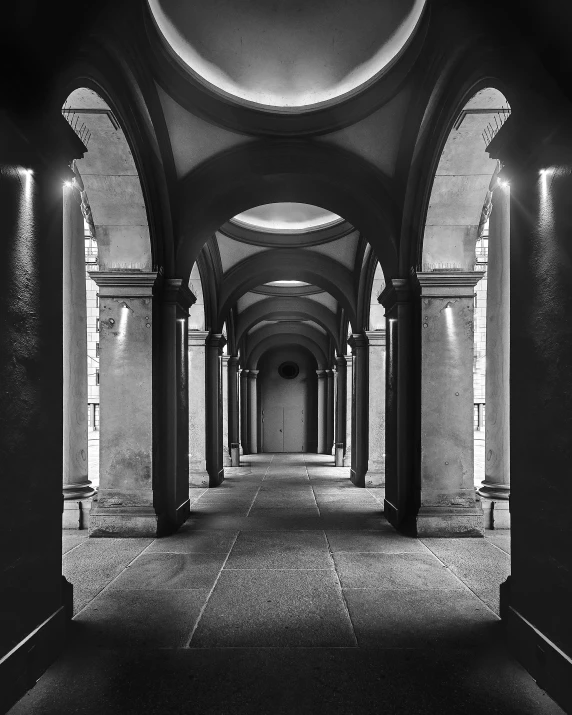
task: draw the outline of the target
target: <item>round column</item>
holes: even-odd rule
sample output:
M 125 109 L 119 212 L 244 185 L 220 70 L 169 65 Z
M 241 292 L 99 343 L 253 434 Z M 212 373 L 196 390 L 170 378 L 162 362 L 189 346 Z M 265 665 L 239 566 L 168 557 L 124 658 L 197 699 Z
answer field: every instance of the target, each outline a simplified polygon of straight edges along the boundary
M 492 210 L 489 221 L 489 238 L 487 280 L 486 365 L 486 379 L 485 394 L 486 404 L 485 427 L 485 478 L 479 490 L 485 515 L 485 528 L 510 528 L 509 500 L 510 490 L 510 382 L 509 377 L 510 357 L 510 189 L 507 183 L 498 183 L 492 195 Z
M 74 181 L 73 185 L 65 185 L 63 191 L 63 406 L 63 495 L 68 504 L 64 505 L 64 528 L 83 528 L 81 501 L 95 494 L 88 476 L 88 437 L 87 332 L 85 253 L 84 227 L 80 195 Z
M 249 423 L 249 449 L 250 453 L 254 454 L 258 453 L 258 410 L 257 387 L 257 382 L 258 370 L 248 370 L 248 401 Z

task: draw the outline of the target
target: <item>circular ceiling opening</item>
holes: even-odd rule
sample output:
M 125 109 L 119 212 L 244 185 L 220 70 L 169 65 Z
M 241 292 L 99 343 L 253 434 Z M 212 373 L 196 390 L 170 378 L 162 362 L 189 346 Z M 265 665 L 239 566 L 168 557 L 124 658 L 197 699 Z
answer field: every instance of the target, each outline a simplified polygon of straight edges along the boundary
M 285 379 L 293 379 L 297 377 L 299 373 L 299 366 L 295 362 L 291 361 L 287 361 L 278 366 L 278 372 L 281 377 Z
M 281 202 L 261 205 L 241 213 L 231 219 L 232 223 L 261 232 L 302 233 L 319 230 L 344 221 L 341 217 L 331 212 L 316 206 L 307 204 L 290 202 Z
M 155 21 L 167 44 L 195 77 L 212 88 L 246 102 L 281 108 L 306 107 L 335 99 L 352 92 L 378 75 L 401 53 L 417 26 L 426 0 L 303 0 L 212 0 L 208 3 L 186 2 L 179 0 L 148 0 Z

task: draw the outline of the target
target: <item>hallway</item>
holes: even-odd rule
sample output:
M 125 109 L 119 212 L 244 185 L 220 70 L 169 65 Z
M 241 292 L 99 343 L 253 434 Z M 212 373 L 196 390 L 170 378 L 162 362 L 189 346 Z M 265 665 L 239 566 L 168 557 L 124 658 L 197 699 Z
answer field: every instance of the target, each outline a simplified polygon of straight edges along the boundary
M 75 616 L 70 647 L 11 711 L 12 715 L 167 713 L 438 713 L 562 713 L 501 644 L 497 588 L 509 573 L 509 536 L 489 531 L 486 539 L 416 539 L 397 534 L 382 516 L 383 489 L 356 489 L 349 481 L 347 469 L 332 469 L 330 456 L 304 454 L 244 455 L 250 466 L 228 470 L 228 477 L 218 489 L 192 489 L 192 517 L 175 536 L 159 539 L 86 539 L 84 531 L 64 533 L 64 574 L 74 584 Z

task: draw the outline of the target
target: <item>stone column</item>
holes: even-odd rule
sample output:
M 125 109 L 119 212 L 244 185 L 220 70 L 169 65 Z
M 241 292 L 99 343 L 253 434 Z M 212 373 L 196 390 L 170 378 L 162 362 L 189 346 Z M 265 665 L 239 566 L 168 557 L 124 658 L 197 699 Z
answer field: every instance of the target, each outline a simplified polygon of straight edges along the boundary
M 332 454 L 333 450 L 334 436 L 334 415 L 335 411 L 334 398 L 334 371 L 330 369 L 326 371 L 327 373 L 327 398 L 326 421 L 326 443 L 325 448 L 327 454 Z
M 368 465 L 369 419 L 369 345 L 367 335 L 363 333 L 353 335 L 349 338 L 348 343 L 352 349 L 353 359 L 353 372 L 352 381 L 353 385 L 352 414 L 352 443 L 350 479 L 357 487 L 365 487 L 365 477 Z
M 239 358 L 235 356 L 231 356 L 228 360 L 228 427 L 229 451 L 231 443 L 240 443 L 239 426 L 239 406 L 238 383 L 238 366 Z
M 162 318 L 161 335 L 161 411 L 158 415 L 158 421 L 161 432 L 161 449 L 157 471 L 161 487 L 155 501 L 165 519 L 160 526 L 162 534 L 173 531 L 186 521 L 190 513 L 189 490 L 189 395 L 188 322 L 189 310 L 196 300 L 186 281 L 179 279 L 164 279 L 161 293 L 161 314 Z
M 345 427 L 346 431 L 345 440 L 345 444 L 344 467 L 351 467 L 352 443 L 353 408 L 353 355 L 347 355 L 343 358 L 346 362 L 346 377 L 345 381 L 346 387 L 346 414 Z
M 157 316 L 154 296 L 155 272 L 110 272 L 94 272 L 90 275 L 99 287 L 100 305 L 100 382 L 101 410 L 100 445 L 100 488 L 95 510 L 92 505 L 89 530 L 92 537 L 154 537 L 158 535 L 160 515 L 156 513 L 154 492 L 155 466 L 155 442 L 153 412 L 154 375 L 153 366 L 153 348 L 157 338 L 154 326 Z
M 336 420 L 335 427 L 336 429 L 335 442 L 344 444 L 345 449 L 347 424 L 346 409 L 346 399 L 347 395 L 346 378 L 346 358 L 342 356 L 336 358 Z M 336 464 L 336 466 L 343 466 L 343 464 Z
M 223 466 L 227 467 L 231 466 L 229 428 L 230 417 L 229 410 L 230 405 L 229 400 L 229 355 L 222 355 L 221 360 L 222 392 L 222 404 L 223 458 Z
M 248 427 L 249 423 L 248 398 L 248 376 L 249 370 L 243 368 L 240 372 L 240 402 L 241 430 L 240 434 L 241 440 L 242 453 L 245 454 L 249 453 Z
M 414 498 L 417 513 L 415 519 L 418 536 L 483 536 L 484 524 L 481 505 L 474 492 L 473 355 L 474 287 L 481 277 L 481 272 L 441 272 L 418 273 L 415 279 L 415 286 L 418 297 L 417 328 L 418 332 L 420 381 L 419 418 L 419 460 L 416 466 L 416 491 Z
M 191 330 L 188 335 L 189 385 L 189 484 L 198 487 L 206 487 L 210 484 L 206 466 L 206 349 L 205 344 L 208 333 L 203 331 Z
M 86 528 L 93 489 L 88 477 L 88 457 L 87 412 L 88 398 L 87 375 L 87 318 L 85 278 L 85 247 L 83 217 L 81 209 L 81 197 L 74 181 L 73 185 L 65 185 L 63 189 L 63 493 L 64 497 L 63 528 L 79 529 Z
M 254 454 L 258 453 L 258 407 L 257 384 L 258 370 L 248 370 L 248 424 L 249 453 Z
M 383 486 L 385 482 L 385 408 L 386 352 L 386 330 L 381 330 L 367 332 L 369 344 L 369 445 L 368 468 L 366 479 L 367 486 Z
M 412 339 L 413 307 L 411 286 L 408 279 L 388 279 L 385 287 L 378 300 L 385 308 L 386 322 L 386 437 L 385 488 L 384 513 L 389 522 L 396 528 L 406 528 L 408 519 L 414 508 L 412 504 L 413 468 L 413 435 L 414 431 L 412 401 Z
M 327 454 L 327 371 L 323 370 L 317 370 L 316 373 L 318 377 L 318 398 L 317 421 L 318 428 L 317 441 L 317 449 L 319 454 Z
M 487 283 L 486 361 L 485 472 L 485 478 L 478 492 L 482 498 L 482 503 L 485 516 L 485 528 L 510 528 L 509 496 L 510 492 L 510 387 L 509 373 L 510 363 L 510 187 L 504 183 L 495 187 L 492 198 L 492 210 L 489 221 L 489 236 Z
M 221 360 L 223 348 L 226 343 L 226 339 L 222 334 L 214 333 L 209 333 L 206 342 L 206 466 L 209 477 L 209 487 L 215 487 L 220 485 L 224 479 L 223 450 L 223 414 L 222 391 L 222 369 Z

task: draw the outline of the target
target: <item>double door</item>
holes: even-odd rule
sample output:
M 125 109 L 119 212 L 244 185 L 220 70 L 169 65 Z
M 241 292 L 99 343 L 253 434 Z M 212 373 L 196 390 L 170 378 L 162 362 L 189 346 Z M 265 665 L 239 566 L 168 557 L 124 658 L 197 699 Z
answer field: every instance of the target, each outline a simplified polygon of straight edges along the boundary
M 263 439 L 263 451 L 268 453 L 273 452 L 305 452 L 305 437 L 304 410 L 296 407 L 273 406 L 263 410 L 262 417 Z

